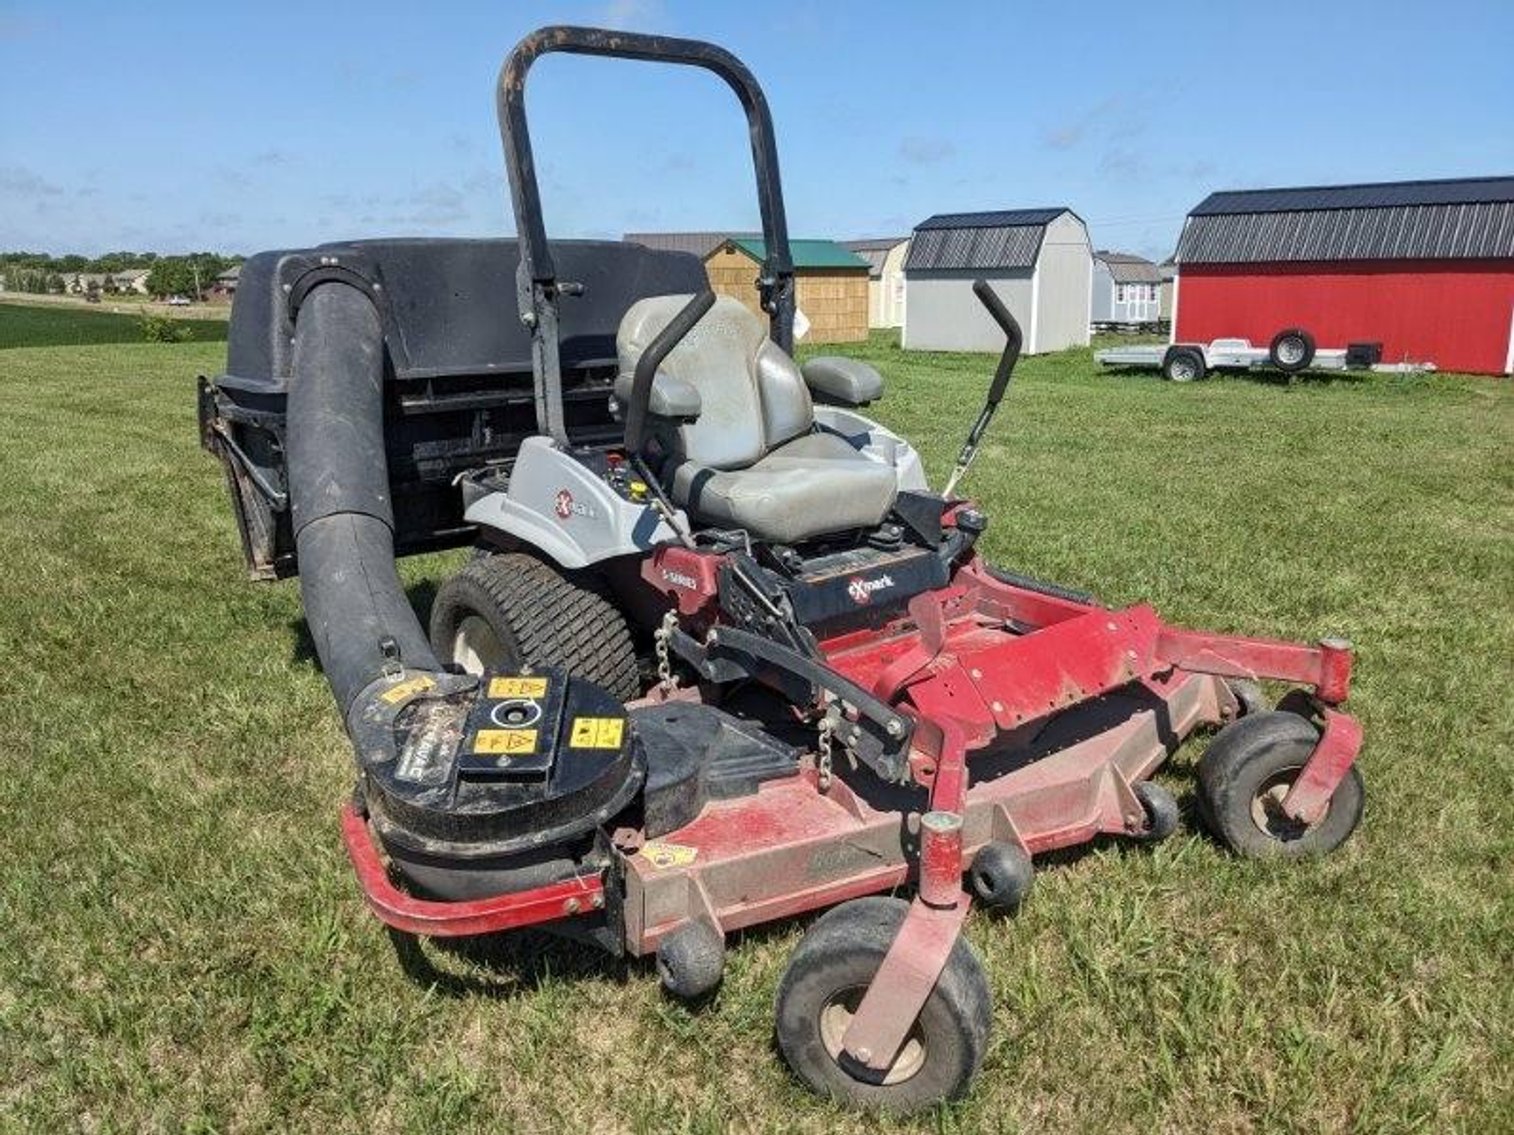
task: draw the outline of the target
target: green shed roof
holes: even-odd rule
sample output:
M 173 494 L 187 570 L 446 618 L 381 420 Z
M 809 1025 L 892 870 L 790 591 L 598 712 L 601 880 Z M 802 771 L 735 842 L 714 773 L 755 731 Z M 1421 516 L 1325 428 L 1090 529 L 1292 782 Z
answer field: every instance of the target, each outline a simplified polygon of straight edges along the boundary
M 790 240 L 790 251 L 795 269 L 854 269 L 867 270 L 869 266 L 865 260 L 833 241 L 821 239 Z M 732 238 L 730 243 L 759 263 L 766 259 L 767 253 L 765 241 L 759 238 Z

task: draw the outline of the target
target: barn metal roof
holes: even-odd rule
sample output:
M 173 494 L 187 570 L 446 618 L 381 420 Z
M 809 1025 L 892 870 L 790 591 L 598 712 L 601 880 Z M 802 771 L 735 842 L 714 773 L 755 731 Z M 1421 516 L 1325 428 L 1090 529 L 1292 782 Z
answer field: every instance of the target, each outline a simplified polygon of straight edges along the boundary
M 640 244 L 653 250 L 687 252 L 702 259 L 727 239 L 735 237 L 760 237 L 761 233 L 726 231 L 655 232 L 625 233 L 622 239 L 626 242 Z
M 1388 259 L 1514 258 L 1514 177 L 1218 192 L 1211 195 L 1190 213 L 1180 240 L 1177 258 L 1181 263 L 1230 263 Z
M 1114 282 L 1119 283 L 1158 283 L 1162 279 L 1157 265 L 1145 258 L 1132 254 L 1102 250 L 1094 252 L 1094 256 L 1106 265 Z
M 896 237 L 892 238 L 875 238 L 840 242 L 842 247 L 854 253 L 869 263 L 870 277 L 875 279 L 880 278 L 888 255 L 895 247 L 909 239 L 908 237 Z
M 932 215 L 916 227 L 916 231 L 938 229 L 967 228 L 992 228 L 1047 224 L 1063 213 L 1071 211 L 1064 206 L 1055 207 L 945 214 Z
M 1034 267 L 1048 223 L 1070 210 L 1065 207 L 934 215 L 916 227 L 905 265 L 905 270 L 969 270 L 1026 269 Z
M 1214 192 L 1192 211 L 1191 216 L 1407 206 L 1514 202 L 1514 177 L 1448 179 Z

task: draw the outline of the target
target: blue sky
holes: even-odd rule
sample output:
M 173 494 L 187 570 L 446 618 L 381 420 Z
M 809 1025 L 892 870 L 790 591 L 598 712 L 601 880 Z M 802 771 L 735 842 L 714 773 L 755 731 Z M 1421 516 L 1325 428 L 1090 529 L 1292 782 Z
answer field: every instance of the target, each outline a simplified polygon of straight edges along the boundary
M 0 248 L 92 253 L 121 248 L 240 251 L 378 234 L 488 235 L 511 231 L 491 91 L 500 59 L 520 36 L 544 22 L 596 23 L 717 40 L 746 60 L 767 89 L 774 112 L 793 235 L 844 237 L 902 234 L 931 212 L 1067 204 L 1089 221 L 1096 244 L 1161 256 L 1170 251 L 1186 210 L 1215 188 L 1514 173 L 1514 2 L 1496 2 L 1128 3 L 1115 4 L 697 3 L 678 0 L 611 0 L 595 3 L 305 3 L 207 4 L 0 1 Z M 564 236 L 617 236 L 627 229 L 756 227 L 756 209 L 741 113 L 723 86 L 705 73 L 554 55 L 535 68 L 528 94 L 550 232 Z

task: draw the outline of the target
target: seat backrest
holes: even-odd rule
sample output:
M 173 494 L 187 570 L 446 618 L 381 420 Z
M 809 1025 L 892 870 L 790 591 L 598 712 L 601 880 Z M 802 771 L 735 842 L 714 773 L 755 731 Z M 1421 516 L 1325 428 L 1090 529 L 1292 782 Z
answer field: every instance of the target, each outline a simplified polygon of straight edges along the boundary
M 700 393 L 701 411 L 697 420 L 678 428 L 678 441 L 684 458 L 714 469 L 739 469 L 752 464 L 777 445 L 811 429 L 814 409 L 804 380 L 794 361 L 768 339 L 758 317 L 734 297 L 719 296 L 711 309 L 664 360 L 660 371 L 689 383 Z M 692 297 L 688 295 L 666 295 L 641 300 L 632 305 L 621 322 L 616 340 L 621 374 L 631 374 L 644 349 Z

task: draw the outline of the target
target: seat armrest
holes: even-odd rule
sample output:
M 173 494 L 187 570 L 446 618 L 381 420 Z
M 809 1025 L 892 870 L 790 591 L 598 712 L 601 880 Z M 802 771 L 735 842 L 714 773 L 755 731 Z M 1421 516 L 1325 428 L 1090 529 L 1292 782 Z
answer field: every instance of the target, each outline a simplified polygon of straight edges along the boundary
M 652 415 L 658 417 L 691 421 L 699 417 L 702 407 L 699 391 L 686 380 L 659 371 L 654 378 L 647 411 Z M 634 375 L 622 372 L 616 378 L 613 389 L 615 397 L 623 406 L 627 404 L 633 391 Z
M 812 395 L 820 402 L 840 406 L 863 406 L 881 398 L 883 393 L 883 378 L 871 365 L 850 358 L 837 356 L 815 357 L 802 365 L 802 375 Z

